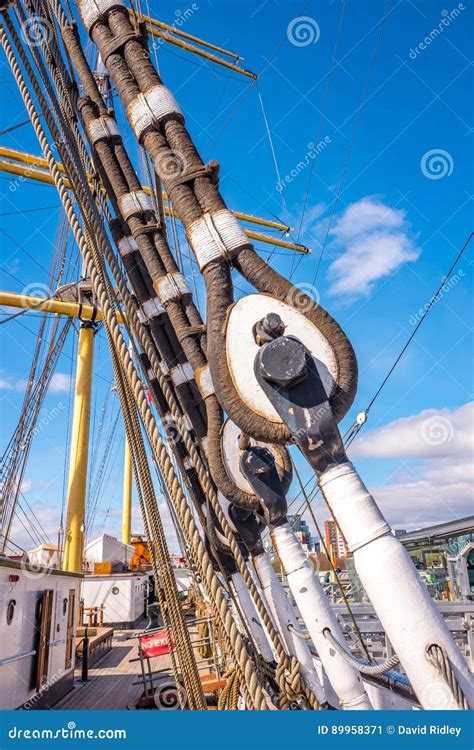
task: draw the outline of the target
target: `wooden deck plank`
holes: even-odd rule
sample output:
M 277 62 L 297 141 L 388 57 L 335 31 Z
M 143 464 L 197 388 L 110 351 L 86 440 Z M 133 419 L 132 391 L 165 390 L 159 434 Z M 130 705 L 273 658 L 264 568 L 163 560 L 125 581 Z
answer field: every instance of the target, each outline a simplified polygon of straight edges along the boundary
M 141 676 L 140 661 L 129 661 L 138 658 L 138 639 L 129 637 L 143 631 L 116 631 L 112 643 L 112 649 L 97 662 L 89 668 L 89 682 L 81 682 L 81 671 L 76 669 L 74 688 L 54 707 L 58 710 L 122 710 L 133 707 L 144 690 L 141 684 L 133 685 Z M 171 661 L 169 656 L 164 656 L 153 661 L 153 669 L 171 669 Z

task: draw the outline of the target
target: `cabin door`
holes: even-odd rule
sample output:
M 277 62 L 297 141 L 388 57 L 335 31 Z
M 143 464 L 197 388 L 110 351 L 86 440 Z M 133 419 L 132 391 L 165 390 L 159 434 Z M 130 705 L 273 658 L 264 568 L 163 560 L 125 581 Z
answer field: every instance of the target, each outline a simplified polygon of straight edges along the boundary
M 71 669 L 73 661 L 74 635 L 75 604 L 75 599 L 76 593 L 74 589 L 70 589 L 69 594 L 68 604 L 67 623 L 66 650 L 65 670 Z
M 44 683 L 47 681 L 51 629 L 53 608 L 54 590 L 45 590 L 43 594 L 41 613 L 40 631 L 39 640 L 37 670 L 36 690 L 39 691 Z

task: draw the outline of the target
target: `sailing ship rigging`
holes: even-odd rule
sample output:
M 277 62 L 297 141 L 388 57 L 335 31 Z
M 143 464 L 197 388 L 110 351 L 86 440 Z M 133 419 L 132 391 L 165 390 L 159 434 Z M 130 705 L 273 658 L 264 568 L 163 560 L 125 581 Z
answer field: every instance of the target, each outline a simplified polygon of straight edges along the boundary
M 178 587 L 159 503 L 159 492 L 165 496 L 199 594 L 209 607 L 220 634 L 220 659 L 225 665 L 217 708 L 323 710 L 332 707 L 370 711 L 379 707 L 369 679 L 388 685 L 397 667 L 403 668 L 417 705 L 432 708 L 432 685 L 441 685 L 438 708 L 468 709 L 474 707 L 472 677 L 465 659 L 404 549 L 349 459 L 338 425 L 351 407 L 357 390 L 357 359 L 349 339 L 331 315 L 255 252 L 253 241 L 270 241 L 272 245 L 304 254 L 309 250 L 298 242 L 261 233 L 260 226 L 287 233 L 287 225 L 230 210 L 219 188 L 219 163 L 202 159 L 178 102 L 158 71 L 150 40 L 162 39 L 253 80 L 256 75 L 241 67 L 239 56 L 162 23 L 119 0 L 77 0 L 77 18 L 62 0 L 1 0 L 0 41 L 42 152 L 37 156 L 0 147 L 1 169 L 55 186 L 83 265 L 83 279 L 79 285 L 61 285 L 49 299 L 27 298 L 28 308 L 68 316 L 64 324 L 56 317 L 44 352 L 42 323 L 19 426 L 6 451 L 2 530 L 3 552 L 7 547 L 38 412 L 65 337 L 77 319 L 79 331 L 67 498 L 61 543 L 63 571 L 74 576 L 83 571 L 85 533 L 95 508 L 86 513 L 91 412 L 91 375 L 97 326 L 103 325 L 126 436 L 123 540 L 130 543 L 131 475 L 136 488 L 163 625 L 170 647 L 170 656 L 181 708 L 204 710 L 209 706 Z M 296 445 L 312 470 L 318 486 L 353 555 L 357 573 L 396 653 L 381 662 L 350 655 L 345 635 L 313 567 L 289 523 L 287 495 L 294 471 L 289 445 Z M 195 274 L 184 272 L 175 222 L 181 222 L 199 279 L 205 284 L 206 314 L 199 307 Z M 261 540 L 266 530 L 287 577 L 290 596 L 285 592 Z M 144 186 L 131 157 L 131 143 L 138 144 L 151 179 Z M 113 88 L 134 139 L 124 138 L 110 95 Z M 91 67 L 86 49 L 86 33 L 101 62 Z M 104 468 L 99 465 L 90 497 L 96 498 Z M 53 276 L 61 282 L 64 271 L 59 254 Z M 2 304 L 20 304 L 10 295 L 2 294 Z M 252 292 L 235 294 L 240 282 Z M 25 27 L 35 43 L 24 43 Z M 349 438 L 363 425 L 363 414 Z

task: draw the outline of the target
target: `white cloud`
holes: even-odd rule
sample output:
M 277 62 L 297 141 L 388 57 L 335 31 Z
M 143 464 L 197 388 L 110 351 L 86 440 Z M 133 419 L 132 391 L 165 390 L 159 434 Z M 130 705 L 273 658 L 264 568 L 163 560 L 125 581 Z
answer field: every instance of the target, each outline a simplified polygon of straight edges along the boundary
M 45 503 L 36 501 L 29 501 L 30 505 L 35 517 L 33 517 L 31 510 L 20 500 L 21 504 L 34 526 L 35 533 L 31 528 L 22 511 L 18 511 L 18 515 L 14 516 L 10 537 L 12 542 L 25 550 L 30 550 L 37 546 L 40 539 L 46 543 L 50 539 L 53 544 L 57 544 L 59 522 L 60 518 L 60 509 L 50 506 Z M 44 529 L 48 538 L 44 535 L 42 529 Z
M 0 390 L 11 391 L 23 392 L 27 385 L 28 381 L 24 379 L 16 380 L 9 376 L 0 378 Z
M 398 419 L 382 427 L 373 430 L 355 441 L 350 453 L 355 456 L 385 458 L 441 458 L 450 456 L 457 457 L 472 458 L 474 451 L 474 402 L 470 402 L 456 409 L 427 409 L 418 414 Z
M 355 441 L 350 451 L 350 458 L 399 459 L 399 464 L 393 469 L 386 484 L 370 487 L 378 504 L 392 525 L 403 528 L 412 529 L 472 514 L 474 503 L 473 491 L 474 481 L 474 448 L 473 437 L 474 415 L 474 401 L 453 409 L 427 409 L 418 414 L 396 420 L 381 428 L 377 428 Z
M 32 480 L 28 479 L 24 479 L 21 484 L 21 488 L 20 489 L 23 494 L 28 494 L 31 490 L 33 486 L 33 484 Z
M 69 392 L 71 384 L 71 375 L 64 373 L 58 373 L 53 374 L 50 382 L 49 389 L 49 393 L 62 393 Z
M 340 254 L 331 264 L 327 274 L 330 282 L 329 293 L 333 295 L 366 296 L 371 292 L 376 282 L 392 273 L 406 262 L 417 260 L 421 252 L 416 246 L 403 210 L 391 208 L 374 197 L 366 197 L 348 206 L 337 220 L 330 232 L 333 249 Z
M 452 459 L 445 459 L 439 462 L 427 462 L 417 466 L 411 471 L 404 468 L 391 477 L 391 482 L 386 485 L 369 487 L 382 511 L 392 525 L 399 528 L 413 529 L 471 515 L 473 511 L 473 486 L 474 474 L 471 461 L 459 462 L 454 471 Z

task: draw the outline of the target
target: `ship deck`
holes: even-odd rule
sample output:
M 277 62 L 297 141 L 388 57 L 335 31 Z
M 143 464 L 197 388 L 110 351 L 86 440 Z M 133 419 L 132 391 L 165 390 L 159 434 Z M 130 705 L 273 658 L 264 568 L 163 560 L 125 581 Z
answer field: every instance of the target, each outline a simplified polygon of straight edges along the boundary
M 89 668 L 89 678 L 87 682 L 81 682 L 81 669 L 76 669 L 74 687 L 54 708 L 58 710 L 121 710 L 134 709 L 137 702 L 143 692 L 143 684 L 141 680 L 141 669 L 138 657 L 138 638 L 132 637 L 143 631 L 143 627 L 135 630 L 116 630 L 112 640 L 112 648 L 108 652 Z M 153 669 L 171 669 L 171 659 L 169 655 L 164 655 L 154 660 Z

